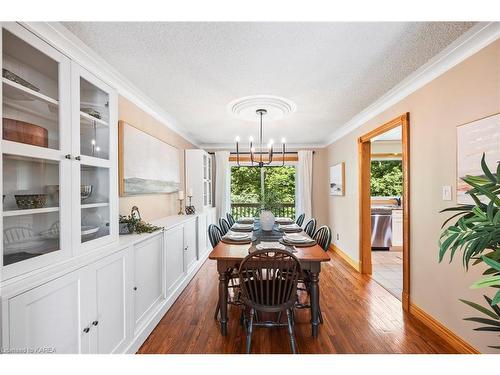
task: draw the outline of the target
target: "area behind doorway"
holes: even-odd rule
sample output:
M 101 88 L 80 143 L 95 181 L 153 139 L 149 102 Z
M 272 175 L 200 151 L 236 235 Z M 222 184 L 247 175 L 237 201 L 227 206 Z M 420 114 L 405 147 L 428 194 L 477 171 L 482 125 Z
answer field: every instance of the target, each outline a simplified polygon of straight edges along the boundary
M 379 127 L 359 138 L 359 158 L 360 166 L 359 170 L 360 210 L 360 249 L 361 269 L 362 273 L 372 274 L 373 279 L 403 302 L 403 308 L 407 310 L 409 302 L 409 206 L 408 201 L 409 191 L 409 131 L 409 114 L 404 114 Z

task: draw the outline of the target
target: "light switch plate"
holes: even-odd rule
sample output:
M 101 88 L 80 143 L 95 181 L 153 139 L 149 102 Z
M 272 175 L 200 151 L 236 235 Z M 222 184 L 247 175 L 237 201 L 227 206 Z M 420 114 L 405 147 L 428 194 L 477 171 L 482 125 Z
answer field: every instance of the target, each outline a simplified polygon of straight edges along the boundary
M 446 186 L 442 186 L 442 200 L 445 201 L 451 201 L 452 199 L 452 187 L 449 185 L 444 185 Z

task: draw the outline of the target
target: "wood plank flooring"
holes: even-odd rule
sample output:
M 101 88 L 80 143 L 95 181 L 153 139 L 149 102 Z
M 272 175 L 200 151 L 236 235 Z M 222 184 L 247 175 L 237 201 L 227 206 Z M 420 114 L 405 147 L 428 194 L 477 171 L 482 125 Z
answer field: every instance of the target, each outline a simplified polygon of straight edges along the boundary
M 418 321 L 402 312 L 401 302 L 368 276 L 359 274 L 336 255 L 329 252 L 331 261 L 323 264 L 320 276 L 321 306 L 325 322 L 320 326 L 318 339 L 311 338 L 310 316 L 308 310 L 299 310 L 296 314 L 296 336 L 299 353 L 455 353 L 454 349 Z M 244 353 L 245 335 L 243 327 L 239 323 L 239 309 L 232 305 L 229 310 L 228 336 L 221 336 L 218 322 L 212 318 L 217 300 L 218 280 L 215 261 L 207 260 L 200 270 L 138 351 L 138 353 Z M 273 329 L 257 328 L 254 332 L 252 343 L 252 353 L 291 353 L 286 329 L 277 328 Z

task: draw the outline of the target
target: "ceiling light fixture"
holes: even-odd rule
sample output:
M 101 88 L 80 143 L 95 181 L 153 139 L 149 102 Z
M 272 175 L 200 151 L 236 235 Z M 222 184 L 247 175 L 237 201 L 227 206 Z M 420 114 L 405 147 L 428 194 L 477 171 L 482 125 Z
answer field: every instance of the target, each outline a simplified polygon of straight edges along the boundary
M 267 109 L 257 109 L 256 113 L 259 117 L 260 122 L 259 139 L 259 160 L 255 161 L 256 150 L 253 144 L 253 137 L 249 137 L 249 143 L 251 166 L 263 167 L 272 163 L 273 159 L 273 148 L 274 142 L 272 138 L 267 145 L 267 156 L 268 161 L 265 163 L 263 156 L 263 116 L 267 114 Z M 238 135 L 235 139 L 236 145 L 236 155 L 237 165 L 240 166 L 240 155 L 239 146 L 240 138 Z M 282 138 L 282 148 L 281 152 L 282 156 L 282 166 L 286 165 L 285 164 L 285 155 L 286 149 L 285 138 Z

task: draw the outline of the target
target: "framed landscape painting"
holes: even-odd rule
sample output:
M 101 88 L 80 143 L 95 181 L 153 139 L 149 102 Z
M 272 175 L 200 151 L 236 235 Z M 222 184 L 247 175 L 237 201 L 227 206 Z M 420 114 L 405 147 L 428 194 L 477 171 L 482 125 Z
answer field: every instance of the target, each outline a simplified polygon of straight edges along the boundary
M 345 193 L 345 187 L 344 183 L 345 177 L 345 171 L 344 162 L 342 162 L 330 167 L 330 181 L 329 179 L 330 187 L 330 195 L 339 196 L 343 196 Z
M 471 187 L 460 179 L 468 175 L 476 176 L 483 175 L 480 164 L 483 153 L 485 154 L 485 161 L 489 168 L 495 173 L 497 166 L 500 161 L 500 114 L 496 114 L 457 127 L 457 190 L 456 195 L 458 204 L 474 204 L 473 200 L 466 193 Z
M 119 180 L 120 196 L 166 193 L 179 191 L 180 187 L 180 150 L 144 132 L 125 122 L 119 121 Z

